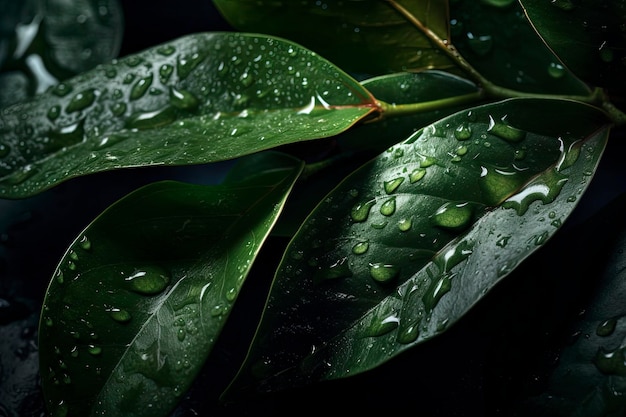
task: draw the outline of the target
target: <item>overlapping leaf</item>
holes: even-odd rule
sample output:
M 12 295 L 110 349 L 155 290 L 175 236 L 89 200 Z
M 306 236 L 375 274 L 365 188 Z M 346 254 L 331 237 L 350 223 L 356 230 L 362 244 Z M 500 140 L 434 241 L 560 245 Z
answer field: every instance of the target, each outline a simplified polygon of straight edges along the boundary
M 482 1 L 462 0 L 451 2 L 451 34 L 452 42 L 466 60 L 486 78 L 492 82 L 501 86 L 526 92 L 560 94 L 587 94 L 590 90 L 585 84 L 575 77 L 545 45 L 524 16 L 523 10 L 517 1 L 486 0 Z
M 354 173 L 328 195 L 309 217 L 290 244 L 277 273 L 262 320 L 243 369 L 229 392 L 233 393 L 243 386 L 260 384 L 262 390 L 279 389 L 311 381 L 344 377 L 376 367 L 408 348 L 436 335 L 464 315 L 484 294 L 557 231 L 588 184 L 604 148 L 608 134 L 605 116 L 592 107 L 564 100 L 517 99 L 478 107 L 449 116 L 422 130 Z
M 84 73 L 27 102 L 4 109 L 0 114 L 0 197 L 13 198 L 33 194 L 69 178 L 100 171 L 134 166 L 194 164 L 228 159 L 293 142 L 330 136 L 345 130 L 376 109 L 375 100 L 358 82 L 318 55 L 293 43 L 272 37 L 235 33 L 205 33 L 188 36 Z
M 285 200 L 302 167 L 299 161 L 280 153 L 251 155 L 244 166 L 237 166 L 222 185 L 202 186 L 168 181 L 151 184 L 132 193 L 109 208 L 84 230 L 71 246 L 58 266 L 45 297 L 39 332 L 39 347 L 43 388 L 48 409 L 55 416 L 96 416 L 104 414 L 143 416 L 167 415 L 190 385 L 216 341 L 255 257 L 282 209 Z
M 213 0 L 216 5 L 228 21 L 236 28 L 243 31 L 267 33 L 291 39 L 316 51 L 348 71 L 373 75 L 404 70 L 413 70 L 435 68 L 450 68 L 455 66 L 445 54 L 441 53 L 419 29 L 386 1 L 374 0 L 331 0 L 319 1 L 309 0 L 292 2 L 244 0 Z M 408 11 L 442 39 L 448 39 L 448 6 L 445 0 L 403 0 L 395 2 Z
M 626 0 L 583 0 L 579 1 L 565 0 L 544 1 L 540 0 L 520 0 L 530 21 L 547 44 L 571 71 L 586 81 L 619 94 L 626 93 L 626 83 L 624 79 L 624 63 L 626 59 L 626 33 L 624 25 L 626 21 Z

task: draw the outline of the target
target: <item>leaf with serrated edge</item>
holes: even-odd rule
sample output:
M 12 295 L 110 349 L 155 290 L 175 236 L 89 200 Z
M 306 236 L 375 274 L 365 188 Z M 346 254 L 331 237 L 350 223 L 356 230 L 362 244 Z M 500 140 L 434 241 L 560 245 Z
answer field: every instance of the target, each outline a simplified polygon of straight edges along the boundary
M 16 198 L 31 195 L 72 177 L 119 168 L 153 165 L 187 165 L 225 160 L 290 143 L 336 135 L 377 109 L 376 100 L 355 80 L 320 56 L 291 42 L 268 36 L 237 33 L 201 33 L 187 36 L 128 57 L 78 76 L 25 103 L 7 108 L 0 112 L 0 198 Z
M 214 2 L 224 17 L 235 27 L 242 31 L 268 33 L 291 39 L 319 53 L 349 71 L 373 75 L 397 71 L 452 68 L 456 65 L 444 54 L 410 21 L 393 7 L 391 3 L 398 4 L 442 39 L 448 39 L 449 16 L 447 0 L 403 0 L 399 1 L 361 0 L 327 0 L 323 2 L 303 1 L 282 2 L 249 0 L 215 0 Z
M 189 386 L 209 354 L 222 328 L 255 257 L 282 209 L 286 198 L 302 168 L 302 162 L 288 156 L 273 152 L 249 156 L 248 164 L 266 166 L 253 177 L 245 166 L 240 171 L 244 177 L 240 182 L 231 179 L 220 185 L 204 186 L 169 181 L 154 183 L 132 193 L 110 207 L 89 225 L 72 244 L 61 261 L 50 283 L 43 305 L 39 334 L 39 349 L 43 389 L 47 407 L 53 416 L 95 416 L 103 414 L 145 416 L 167 415 Z
M 248 386 L 259 385 L 261 390 L 275 390 L 311 381 L 344 377 L 375 367 L 413 345 L 433 337 L 468 311 L 491 287 L 558 230 L 589 181 L 604 147 L 608 133 L 606 116 L 597 109 L 573 102 L 558 100 L 514 99 L 454 114 L 427 127 L 355 172 L 329 194 L 308 218 L 289 245 L 272 286 L 262 319 L 245 364 L 226 395 Z

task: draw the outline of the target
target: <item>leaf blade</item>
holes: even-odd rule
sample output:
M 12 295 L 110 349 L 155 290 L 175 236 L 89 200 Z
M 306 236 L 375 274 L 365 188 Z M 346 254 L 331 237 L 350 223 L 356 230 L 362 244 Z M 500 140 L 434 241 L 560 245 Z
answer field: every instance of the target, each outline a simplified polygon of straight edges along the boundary
M 592 172 L 604 147 L 607 135 L 605 115 L 590 107 L 563 101 L 507 100 L 456 114 L 437 122 L 387 152 L 351 176 L 332 192 L 308 219 L 289 246 L 276 278 L 248 358 L 233 387 L 254 386 L 261 390 L 274 390 L 312 381 L 344 377 L 378 366 L 405 349 L 433 336 L 462 315 L 496 282 L 526 256 L 540 246 L 573 208 L 573 202 L 564 202 L 585 187 L 577 181 L 587 178 L 583 172 Z M 511 256 L 504 264 L 489 259 L 483 281 L 477 285 L 455 283 L 469 278 L 456 270 L 465 267 L 473 258 L 479 268 L 494 248 Z M 533 233 L 533 242 L 512 243 L 506 236 L 491 237 L 498 229 L 497 223 L 511 221 L 511 234 Z M 554 225 L 536 220 L 530 204 L 549 205 L 554 212 Z M 474 295 L 461 302 L 457 311 L 449 301 L 465 284 Z M 568 115 L 544 121 L 537 115 L 558 108 Z M 539 224 L 537 229 L 526 230 L 523 226 L 528 217 Z M 285 342 L 289 340 L 290 352 L 277 351 Z M 495 128 L 495 120 L 506 121 L 508 127 Z M 526 153 L 523 159 L 516 158 L 523 146 Z M 488 238 L 489 249 L 480 244 Z M 469 128 L 474 137 L 465 136 Z
M 26 103 L 4 109 L 0 115 L 0 197 L 15 198 L 37 193 L 69 178 L 106 170 L 149 165 L 174 165 L 203 163 L 229 159 L 288 143 L 325 137 L 345 130 L 376 109 L 375 100 L 358 82 L 316 54 L 288 41 L 259 35 L 235 33 L 203 33 L 184 37 L 167 44 L 160 45 L 81 75 Z
M 47 408 L 55 415 L 95 415 L 116 410 L 121 414 L 146 415 L 166 415 L 193 380 L 213 346 L 252 263 L 281 210 L 287 196 L 302 168 L 301 162 L 282 154 L 252 155 L 249 163 L 273 161 L 272 167 L 242 181 L 207 187 L 168 181 L 152 184 L 135 191 L 109 208 L 80 234 L 61 261 L 46 293 L 40 326 L 40 360 Z

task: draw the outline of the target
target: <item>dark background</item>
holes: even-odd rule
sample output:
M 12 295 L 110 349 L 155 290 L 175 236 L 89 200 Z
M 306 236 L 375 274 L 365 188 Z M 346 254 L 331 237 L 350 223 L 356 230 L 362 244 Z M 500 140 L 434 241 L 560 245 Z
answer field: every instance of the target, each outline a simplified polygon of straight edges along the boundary
M 590 241 L 589 231 L 582 232 L 585 221 L 622 193 L 626 187 L 622 158 L 626 151 L 623 134 L 612 140 L 589 190 L 562 231 L 491 293 L 469 314 L 442 336 L 407 353 L 374 371 L 342 381 L 320 384 L 311 388 L 258 396 L 236 405 L 219 405 L 217 397 L 243 358 L 255 324 L 249 317 L 258 317 L 272 274 L 272 268 L 254 267 L 225 331 L 201 374 L 172 416 L 289 416 L 303 413 L 344 412 L 353 414 L 392 413 L 426 416 L 510 416 L 520 400 L 541 390 L 557 357 L 566 324 L 564 316 L 584 306 L 586 290 L 580 287 L 563 285 L 569 277 L 595 273 L 593 259 L 573 266 L 568 260 Z M 157 179 L 176 179 L 204 183 L 219 183 L 229 163 L 181 168 L 155 168 L 104 173 L 71 180 L 35 197 L 16 201 L 0 201 L 0 417 L 32 417 L 45 415 L 38 379 L 37 328 L 39 311 L 48 280 L 68 245 L 83 228 L 106 207 L 134 189 Z M 122 3 L 124 18 L 124 34 L 119 57 L 190 33 L 231 30 L 209 0 L 126 0 Z M 258 265 L 274 265 L 279 261 L 286 239 L 273 237 L 261 254 Z M 542 312 L 556 309 L 557 300 L 563 311 L 547 321 Z M 541 291 L 532 291 L 535 285 L 543 287 Z

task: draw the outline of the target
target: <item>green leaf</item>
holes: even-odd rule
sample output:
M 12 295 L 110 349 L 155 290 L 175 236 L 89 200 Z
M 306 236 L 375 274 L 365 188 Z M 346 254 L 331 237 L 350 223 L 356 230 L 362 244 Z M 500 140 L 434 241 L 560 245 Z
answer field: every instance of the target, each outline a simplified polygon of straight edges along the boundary
M 121 6 L 117 0 L 80 0 L 71 2 L 55 0 L 45 2 L 31 1 L 3 1 L 3 17 L 0 23 L 0 108 L 12 104 L 44 91 L 49 87 L 76 74 L 93 68 L 97 65 L 109 61 L 116 56 L 121 45 L 123 30 L 123 19 Z
M 243 386 L 260 384 L 260 390 L 274 390 L 313 381 L 344 377 L 376 367 L 414 345 L 434 337 L 465 314 L 493 286 L 554 234 L 575 206 L 591 177 L 608 138 L 608 125 L 604 114 L 592 107 L 570 101 L 526 99 L 515 99 L 462 111 L 433 124 L 382 154 L 347 178 L 310 215 L 288 247 L 273 284 L 266 309 L 246 361 L 230 393 Z
M 43 388 L 47 407 L 53 416 L 96 416 L 106 412 L 118 415 L 149 416 L 166 415 L 185 392 L 213 347 L 253 262 L 281 210 L 287 196 L 302 167 L 301 162 L 285 155 L 271 153 L 251 155 L 246 163 L 261 169 L 255 176 L 249 175 L 251 168 L 235 166 L 233 176 L 241 175 L 241 181 L 229 180 L 222 185 L 202 186 L 169 181 L 154 183 L 132 193 L 111 206 L 89 225 L 70 246 L 53 276 L 44 300 L 39 331 L 39 349 Z
M 448 39 L 448 28 L 449 24 L 447 2 L 439 0 L 405 0 L 392 2 L 376 0 L 355 0 L 297 1 L 293 2 L 242 0 L 214 0 L 215 4 L 230 24 L 242 31 L 267 33 L 291 39 L 319 53 L 348 71 L 375 75 L 397 71 L 455 67 L 451 60 L 436 48 L 425 35 L 395 9 L 390 3 L 398 4 L 422 22 L 442 39 Z
M 517 1 L 487 0 L 461 0 L 451 2 L 451 34 L 453 44 L 468 62 L 490 81 L 504 87 L 528 92 L 541 93 L 583 95 L 588 94 L 589 88 L 572 74 L 545 45 L 524 16 L 523 10 Z
M 624 75 L 626 56 L 626 33 L 624 26 L 626 19 L 626 2 L 622 0 L 557 0 L 553 1 L 533 0 L 520 0 L 530 21 L 546 43 L 569 69 L 584 80 L 597 86 L 604 87 L 615 93 L 622 94 L 626 92 L 626 79 Z
M 118 168 L 152 165 L 178 165 L 204 163 L 228 159 L 289 143 L 335 135 L 377 109 L 374 98 L 358 82 L 318 55 L 293 43 L 272 37 L 234 33 L 206 33 L 188 36 L 97 68 L 62 84 L 26 103 L 10 107 L 0 112 L 0 198 L 15 198 L 34 194 L 72 177 Z

